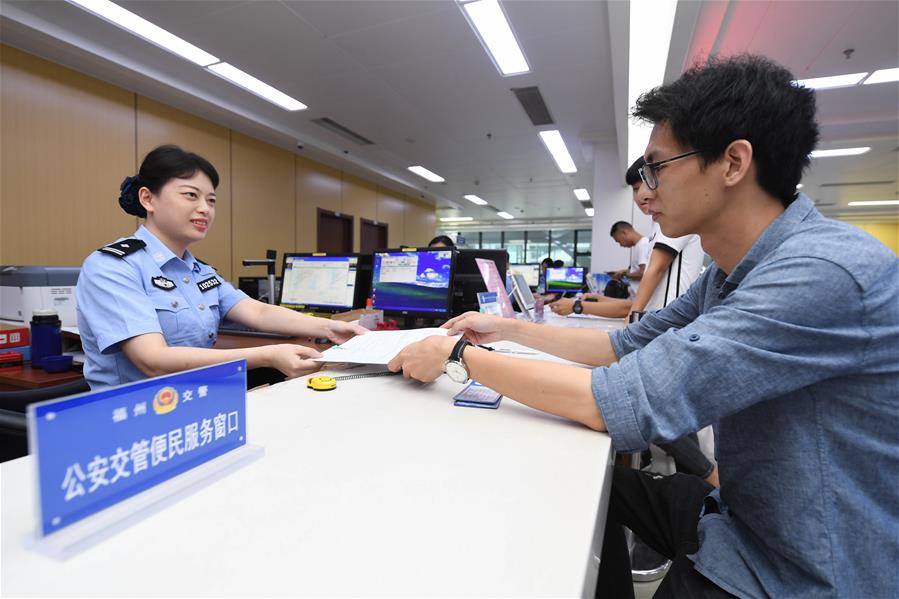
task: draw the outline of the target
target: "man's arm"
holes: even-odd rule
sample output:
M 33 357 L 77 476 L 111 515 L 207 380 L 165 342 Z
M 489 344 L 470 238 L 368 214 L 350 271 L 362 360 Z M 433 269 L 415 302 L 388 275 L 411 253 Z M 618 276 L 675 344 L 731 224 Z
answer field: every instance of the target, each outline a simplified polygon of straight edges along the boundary
M 646 264 L 640 264 L 638 269 L 633 270 L 626 273 L 627 277 L 632 280 L 641 280 L 643 279 L 646 267 Z
M 635 299 L 631 308 L 632 311 L 643 311 L 651 299 L 654 292 L 676 255 L 671 253 L 673 250 L 660 244 L 656 244 L 652 251 L 649 264 L 644 274 Z
M 594 399 L 591 384 L 591 370 L 583 368 L 534 360 L 523 360 L 500 355 L 479 347 L 466 347 L 462 357 L 469 370 L 471 378 L 505 396 L 536 409 L 579 422 L 597 431 L 605 431 L 605 424 Z M 427 382 L 435 380 L 443 373 L 443 364 L 451 352 L 457 340 L 450 337 L 433 336 L 407 347 L 388 364 L 388 368 L 394 372 L 402 370 L 405 377 Z
M 600 301 L 581 301 L 582 313 L 609 318 L 625 318 L 631 310 L 632 303 L 631 300 L 615 298 L 601 298 Z M 562 298 L 548 305 L 554 313 L 564 316 L 573 313 L 573 307 L 575 300 L 571 298 Z

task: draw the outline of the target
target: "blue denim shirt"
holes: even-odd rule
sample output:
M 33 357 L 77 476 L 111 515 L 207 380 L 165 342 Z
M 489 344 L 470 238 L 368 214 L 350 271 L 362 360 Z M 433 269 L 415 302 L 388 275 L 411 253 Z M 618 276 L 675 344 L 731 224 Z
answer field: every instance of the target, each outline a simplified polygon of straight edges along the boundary
M 168 345 L 211 348 L 216 341 L 219 322 L 235 304 L 247 298 L 245 294 L 219 278 L 212 267 L 197 260 L 188 250 L 180 259 L 145 227 L 141 226 L 133 237 L 145 241 L 146 247 L 122 257 L 98 251 L 91 254 L 84 262 L 76 289 L 79 333 L 85 353 L 84 375 L 93 390 L 143 379 L 145 375 L 121 351 L 121 342 L 136 336 L 149 333 L 161 333 Z
M 715 427 L 721 489 L 711 494 L 721 513 L 703 513 L 698 526 L 700 549 L 691 558 L 699 572 L 729 592 L 746 597 L 899 597 L 899 261 L 891 251 L 854 226 L 824 218 L 802 194 L 768 227 L 730 275 L 712 265 L 687 293 L 665 308 L 610 336 L 619 363 L 593 371 L 593 393 L 617 450 L 637 451 L 656 441 L 676 439 L 712 423 Z

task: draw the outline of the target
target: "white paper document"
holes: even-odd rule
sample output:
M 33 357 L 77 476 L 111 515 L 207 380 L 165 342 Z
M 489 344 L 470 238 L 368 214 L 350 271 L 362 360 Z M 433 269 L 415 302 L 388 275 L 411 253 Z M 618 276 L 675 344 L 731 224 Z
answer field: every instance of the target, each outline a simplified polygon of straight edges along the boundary
M 397 331 L 373 331 L 354 337 L 341 345 L 330 348 L 322 352 L 322 357 L 313 359 L 320 362 L 336 362 L 386 365 L 406 346 L 431 336 L 446 336 L 448 329 L 436 328 L 424 328 L 420 329 Z

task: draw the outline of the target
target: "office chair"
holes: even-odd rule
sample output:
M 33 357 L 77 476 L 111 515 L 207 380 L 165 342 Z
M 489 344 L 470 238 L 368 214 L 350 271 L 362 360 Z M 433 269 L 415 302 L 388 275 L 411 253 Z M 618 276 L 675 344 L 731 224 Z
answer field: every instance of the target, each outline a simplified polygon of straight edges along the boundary
M 28 449 L 26 411 L 29 404 L 86 392 L 91 389 L 85 379 L 74 381 L 50 387 L 9 391 L 0 391 L 0 462 L 11 460 L 27 455 Z

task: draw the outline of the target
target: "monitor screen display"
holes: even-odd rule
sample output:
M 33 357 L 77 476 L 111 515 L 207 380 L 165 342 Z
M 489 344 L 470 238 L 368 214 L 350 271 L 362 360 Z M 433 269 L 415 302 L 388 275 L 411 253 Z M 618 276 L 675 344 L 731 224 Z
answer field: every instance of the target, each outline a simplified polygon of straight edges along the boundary
M 452 286 L 454 252 L 450 250 L 427 250 L 401 251 L 380 251 L 374 254 L 372 278 L 372 302 L 375 309 L 404 313 L 447 314 L 450 309 Z
M 285 254 L 283 265 L 283 278 L 280 305 L 293 309 L 316 308 L 342 310 L 349 310 L 353 308 L 356 289 L 359 257 L 351 255 L 343 255 Z
M 513 274 L 519 274 L 523 276 L 525 281 L 529 287 L 535 288 L 539 285 L 540 268 L 540 264 L 511 264 L 510 269 Z
M 548 268 L 546 271 L 546 292 L 561 292 L 582 291 L 584 284 L 584 267 L 570 267 L 568 268 Z

